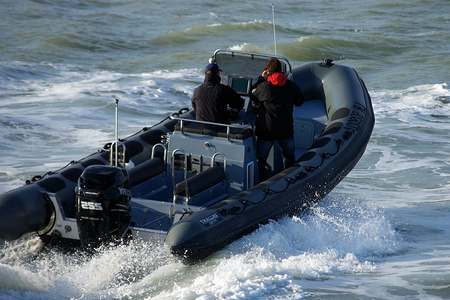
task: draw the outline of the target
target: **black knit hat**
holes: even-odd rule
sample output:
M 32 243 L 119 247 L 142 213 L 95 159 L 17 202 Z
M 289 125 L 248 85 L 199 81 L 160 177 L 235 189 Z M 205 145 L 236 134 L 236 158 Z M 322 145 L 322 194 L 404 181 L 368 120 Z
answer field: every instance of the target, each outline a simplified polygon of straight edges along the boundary
M 212 73 L 216 74 L 220 72 L 218 71 L 222 71 L 221 70 L 217 64 L 215 63 L 212 63 L 208 64 L 205 68 L 205 73 Z

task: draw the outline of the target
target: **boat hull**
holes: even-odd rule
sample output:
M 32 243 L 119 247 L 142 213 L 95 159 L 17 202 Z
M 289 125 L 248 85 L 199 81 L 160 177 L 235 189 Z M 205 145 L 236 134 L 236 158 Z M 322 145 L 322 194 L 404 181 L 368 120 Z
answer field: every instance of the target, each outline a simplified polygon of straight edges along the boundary
M 352 170 L 363 154 L 369 141 L 374 125 L 374 116 L 370 97 L 363 82 L 354 70 L 345 66 L 310 64 L 294 71 L 292 79 L 301 87 L 306 99 L 324 98 L 329 118 L 327 126 L 309 150 L 302 155 L 294 166 L 257 185 L 250 190 L 241 193 L 223 201 L 205 210 L 186 215 L 169 230 L 166 241 L 173 253 L 187 260 L 195 260 L 205 257 L 271 219 L 297 214 L 320 200 L 327 194 Z

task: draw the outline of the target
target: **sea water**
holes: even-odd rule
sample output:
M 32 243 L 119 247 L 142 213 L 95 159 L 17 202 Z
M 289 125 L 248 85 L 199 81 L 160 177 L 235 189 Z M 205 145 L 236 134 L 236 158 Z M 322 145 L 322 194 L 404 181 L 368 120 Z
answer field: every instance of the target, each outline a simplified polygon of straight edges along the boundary
M 450 120 L 450 2 L 445 0 L 346 1 L 275 1 L 278 54 L 289 58 L 294 66 L 327 58 L 354 67 L 365 81 L 372 97 L 376 120 L 374 131 L 364 156 L 351 173 L 321 202 L 305 214 L 271 222 L 231 244 L 199 264 L 185 265 L 169 254 L 165 245 L 135 241 L 128 245 L 104 248 L 93 257 L 74 250 L 46 249 L 36 236 L 31 235 L 14 242 L 0 242 L 0 299 L 370 299 L 450 299 L 450 144 L 449 140 Z M 33 0 L 2 0 L 0 5 L 0 193 L 20 186 L 32 176 L 56 169 L 96 151 L 113 138 L 114 97 L 120 98 L 120 136 L 126 136 L 159 121 L 170 113 L 189 106 L 193 89 L 202 81 L 202 69 L 216 48 L 273 53 L 271 1 L 223 1 Z

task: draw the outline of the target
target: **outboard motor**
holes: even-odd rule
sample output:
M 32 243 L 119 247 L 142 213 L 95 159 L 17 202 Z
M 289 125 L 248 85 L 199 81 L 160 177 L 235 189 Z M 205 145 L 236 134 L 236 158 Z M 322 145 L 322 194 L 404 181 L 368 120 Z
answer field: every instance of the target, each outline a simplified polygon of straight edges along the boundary
M 80 240 L 82 246 L 87 248 L 98 247 L 101 243 L 118 241 L 124 236 L 127 231 L 130 221 L 130 202 L 131 194 L 128 189 L 128 175 L 125 169 L 111 166 L 95 165 L 86 168 L 79 178 L 76 190 L 76 214 Z

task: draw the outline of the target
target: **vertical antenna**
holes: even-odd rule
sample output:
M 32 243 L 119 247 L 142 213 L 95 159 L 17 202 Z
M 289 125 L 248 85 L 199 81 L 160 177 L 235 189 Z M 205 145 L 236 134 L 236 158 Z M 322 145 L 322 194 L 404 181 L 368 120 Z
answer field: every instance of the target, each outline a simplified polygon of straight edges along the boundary
M 119 142 L 118 129 L 118 109 L 119 99 L 117 98 L 115 98 L 115 166 L 118 166 L 118 146 Z
M 275 17 L 275 8 L 273 2 L 272 4 L 272 17 L 273 31 L 274 47 L 274 54 L 276 57 L 277 53 L 277 49 L 276 34 Z

